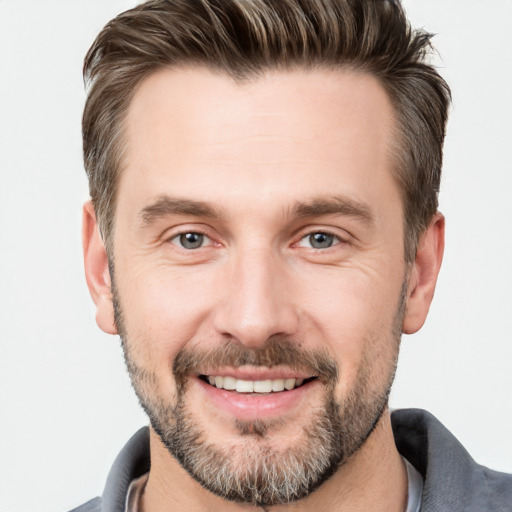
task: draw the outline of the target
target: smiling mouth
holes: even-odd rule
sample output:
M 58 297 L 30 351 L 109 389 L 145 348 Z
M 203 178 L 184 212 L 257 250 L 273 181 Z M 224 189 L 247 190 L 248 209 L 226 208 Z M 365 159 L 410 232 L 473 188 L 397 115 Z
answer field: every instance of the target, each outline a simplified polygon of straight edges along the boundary
M 290 391 L 306 384 L 311 381 L 317 379 L 317 377 L 303 378 L 274 379 L 260 380 L 243 380 L 228 376 L 199 375 L 199 378 L 210 385 L 219 389 L 241 393 L 248 393 L 265 394 Z

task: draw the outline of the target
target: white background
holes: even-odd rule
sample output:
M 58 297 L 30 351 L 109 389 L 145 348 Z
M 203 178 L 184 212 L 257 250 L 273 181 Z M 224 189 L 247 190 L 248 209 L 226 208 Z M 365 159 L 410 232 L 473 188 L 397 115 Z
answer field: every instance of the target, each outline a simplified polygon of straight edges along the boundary
M 94 323 L 94 312 L 83 277 L 80 240 L 81 204 L 88 196 L 81 158 L 80 118 L 84 97 L 81 75 L 82 59 L 98 31 L 113 15 L 134 5 L 134 1 L 122 0 L 0 0 L 0 512 L 63 512 L 100 493 L 111 463 L 124 442 L 146 421 L 137 404 L 124 369 L 118 339 L 102 334 Z M 434 42 L 441 55 L 441 72 L 453 88 L 454 102 L 447 135 L 441 209 L 447 217 L 447 249 L 436 295 L 427 324 L 419 334 L 404 339 L 399 370 L 391 402 L 392 407 L 421 407 L 430 410 L 448 426 L 478 461 L 495 468 L 512 472 L 512 0 L 408 0 L 405 4 L 413 23 L 438 34 Z

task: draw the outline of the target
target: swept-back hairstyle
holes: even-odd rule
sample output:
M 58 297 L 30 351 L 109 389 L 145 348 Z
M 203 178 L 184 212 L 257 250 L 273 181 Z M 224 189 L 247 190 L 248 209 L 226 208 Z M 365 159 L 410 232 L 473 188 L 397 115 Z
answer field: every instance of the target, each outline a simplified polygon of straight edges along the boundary
M 442 151 L 450 94 L 448 86 L 429 62 L 431 34 L 410 28 L 399 0 L 150 0 L 110 21 L 100 33 L 85 58 L 84 73 L 88 94 L 83 117 L 83 145 L 85 166 L 89 181 L 90 193 L 107 250 L 111 251 L 117 185 L 123 166 L 123 124 L 131 100 L 140 83 L 158 69 L 196 65 L 225 73 L 239 81 L 256 78 L 267 70 L 319 67 L 367 73 L 377 78 L 389 95 L 396 117 L 396 129 L 393 152 L 396 179 L 402 193 L 405 228 L 405 257 L 408 262 L 414 259 L 418 239 L 437 210 L 442 160 Z

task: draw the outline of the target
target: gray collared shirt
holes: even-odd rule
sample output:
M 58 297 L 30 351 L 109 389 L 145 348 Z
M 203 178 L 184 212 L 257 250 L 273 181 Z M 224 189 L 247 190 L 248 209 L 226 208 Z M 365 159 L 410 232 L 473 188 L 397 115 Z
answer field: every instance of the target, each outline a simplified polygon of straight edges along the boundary
M 477 464 L 452 434 L 430 413 L 417 409 L 393 410 L 391 418 L 396 445 L 399 451 L 418 471 L 424 480 L 423 490 L 421 498 L 421 512 L 512 512 L 512 475 L 494 471 Z M 128 490 L 132 481 L 148 472 L 150 468 L 149 431 L 147 426 L 135 434 L 118 456 L 108 476 L 103 496 L 96 498 L 77 508 L 72 512 L 124 512 Z

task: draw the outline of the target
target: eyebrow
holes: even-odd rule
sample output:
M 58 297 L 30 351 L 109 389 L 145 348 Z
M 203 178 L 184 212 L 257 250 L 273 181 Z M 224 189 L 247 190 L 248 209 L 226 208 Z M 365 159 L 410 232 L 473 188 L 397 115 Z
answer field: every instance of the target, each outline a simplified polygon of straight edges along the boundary
M 326 215 L 340 215 L 354 217 L 361 220 L 366 224 L 370 225 L 374 223 L 375 219 L 369 207 L 365 204 L 361 202 L 345 196 L 336 196 L 332 197 L 315 199 L 310 202 L 299 202 L 294 205 L 291 211 L 293 217 L 312 217 Z
M 335 196 L 326 198 L 318 198 L 308 202 L 296 202 L 289 210 L 289 216 L 297 218 L 314 217 L 325 215 L 343 215 L 357 218 L 369 225 L 373 224 L 375 220 L 369 208 L 366 204 L 344 196 Z M 143 208 L 140 214 L 143 224 L 148 225 L 163 217 L 174 215 L 186 215 L 214 219 L 223 218 L 221 211 L 205 202 L 195 200 L 171 197 L 167 195 L 158 197 L 153 203 Z
M 148 225 L 161 218 L 172 215 L 185 215 L 209 218 L 219 218 L 222 216 L 220 211 L 205 202 L 187 199 L 175 198 L 165 195 L 158 197 L 153 203 L 143 208 L 140 213 L 143 224 Z

